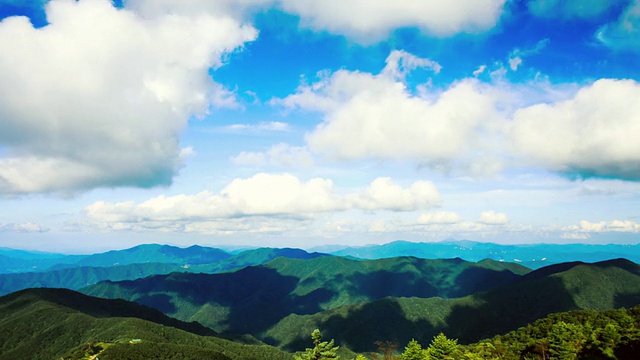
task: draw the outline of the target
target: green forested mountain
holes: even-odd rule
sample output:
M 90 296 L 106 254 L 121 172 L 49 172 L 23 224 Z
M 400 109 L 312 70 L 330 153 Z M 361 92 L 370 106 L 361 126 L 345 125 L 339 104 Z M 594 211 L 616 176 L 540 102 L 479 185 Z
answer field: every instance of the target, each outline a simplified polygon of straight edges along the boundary
M 404 344 L 413 338 L 427 340 L 442 332 L 466 344 L 513 330 L 553 313 L 581 309 L 601 310 L 640 305 L 640 266 L 627 260 L 619 259 L 594 264 L 576 263 L 564 264 L 538 270 L 523 276 L 521 280 L 487 291 L 456 299 L 428 298 L 401 298 L 391 297 L 371 302 L 345 306 L 311 315 L 289 315 L 267 331 L 263 336 L 271 343 L 289 349 L 298 349 L 306 339 L 301 335 L 318 328 L 323 329 L 323 334 L 356 351 L 369 351 L 376 347 L 371 343 L 376 340 L 389 340 Z
M 113 281 L 135 279 L 158 274 L 166 274 L 177 271 L 186 271 L 190 269 L 174 264 L 150 263 L 143 264 L 135 264 L 107 267 L 79 267 L 41 272 L 29 272 L 10 274 L 0 274 L 0 296 L 16 291 L 28 288 L 66 288 L 75 290 L 106 280 L 115 280 Z
M 216 273 L 264 263 L 281 256 L 304 259 L 325 256 L 325 254 L 311 253 L 298 249 L 286 249 L 262 248 L 244 251 L 238 254 L 217 260 L 219 253 L 217 249 L 194 247 L 184 249 L 155 245 L 150 245 L 130 249 L 129 256 L 123 258 L 129 261 L 139 261 L 133 264 L 112 266 L 79 266 L 80 263 L 94 263 L 98 265 L 113 261 L 119 256 L 120 252 L 112 253 L 105 257 L 101 254 L 92 256 L 88 258 L 99 257 L 100 261 L 89 261 L 85 259 L 74 264 L 57 265 L 62 269 L 36 272 L 22 272 L 6 274 L 0 274 L 0 296 L 23 289 L 44 287 L 55 288 L 66 288 L 76 290 L 106 280 L 118 281 L 123 280 L 132 280 L 148 276 L 175 272 Z M 175 256 L 156 255 L 161 252 L 179 254 Z M 170 262 L 148 262 L 149 259 L 161 260 Z M 208 264 L 199 262 L 214 260 Z
M 529 268 L 535 269 L 558 263 L 573 261 L 596 262 L 619 258 L 625 258 L 635 262 L 640 262 L 640 245 L 626 245 L 612 244 L 602 245 L 580 244 L 529 244 L 509 245 L 463 240 L 451 240 L 439 242 L 417 242 L 397 241 L 379 245 L 373 245 L 358 247 L 348 247 L 333 251 L 330 253 L 339 256 L 348 256 L 366 259 L 376 259 L 403 256 L 414 256 L 427 259 L 450 258 L 458 257 L 468 261 L 479 261 L 483 259 L 492 259 L 497 261 L 516 262 Z
M 216 360 L 243 359 L 251 360 L 274 359 L 291 359 L 291 355 L 265 345 L 248 345 L 237 343 L 217 337 L 213 331 L 195 323 L 185 323 L 168 317 L 156 310 L 122 300 L 110 300 L 94 298 L 67 289 L 30 289 L 14 293 L 0 298 L 0 359 L 79 359 L 92 354 L 99 354 L 99 359 L 212 359 Z
M 484 358 L 491 358 L 507 360 L 532 359 L 541 360 L 551 357 L 559 359 L 574 359 L 597 360 L 613 359 L 622 360 L 637 360 L 640 353 L 640 305 L 629 309 L 620 309 L 599 311 L 591 310 L 586 310 L 555 313 L 504 335 L 499 335 L 494 337 L 466 347 L 467 351 L 483 354 Z
M 514 264 L 501 263 L 488 260 L 477 263 L 466 262 L 459 259 L 437 260 L 427 260 L 407 257 L 366 261 L 359 261 L 338 257 L 322 257 L 308 260 L 278 258 L 262 266 L 244 268 L 234 273 L 216 274 L 200 274 L 178 273 L 149 277 L 133 281 L 103 282 L 81 290 L 90 295 L 111 298 L 122 298 L 157 308 L 167 314 L 186 321 L 197 321 L 218 331 L 252 334 L 261 337 L 275 324 L 291 314 L 308 315 L 346 305 L 361 303 L 390 296 L 401 297 L 459 297 L 513 282 L 530 270 Z M 301 331 L 302 336 L 312 331 Z

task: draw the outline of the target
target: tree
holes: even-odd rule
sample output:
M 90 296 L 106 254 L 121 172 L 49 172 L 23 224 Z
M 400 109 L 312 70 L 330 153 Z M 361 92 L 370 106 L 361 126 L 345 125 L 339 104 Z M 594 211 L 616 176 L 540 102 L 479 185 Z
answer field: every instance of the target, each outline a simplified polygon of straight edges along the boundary
M 390 360 L 394 359 L 394 355 L 395 351 L 398 346 L 398 344 L 394 342 L 386 340 L 388 341 L 384 342 L 380 341 L 373 342 L 378 346 L 378 350 L 383 354 L 383 359 L 386 360 Z M 375 354 L 376 359 L 379 358 Z
M 440 334 L 434 337 L 430 345 L 426 351 L 428 355 L 429 360 L 434 359 L 432 360 L 456 359 L 460 355 L 459 353 L 457 339 L 448 339 L 442 332 Z
M 578 358 L 578 354 L 581 350 L 586 340 L 581 326 L 576 324 L 560 321 L 553 324 L 549 334 L 550 348 L 549 346 L 550 359 L 572 360 Z
M 427 360 L 427 355 L 422 348 L 421 344 L 414 339 L 412 339 L 405 348 L 405 349 L 401 357 L 402 360 Z
M 334 347 L 334 342 L 333 338 L 330 342 L 325 341 L 321 341 L 321 334 L 318 328 L 312 332 L 311 337 L 314 344 L 314 348 L 307 348 L 305 353 L 300 356 L 294 355 L 294 360 L 313 360 L 332 359 L 336 359 L 340 358 L 335 354 L 339 347 Z

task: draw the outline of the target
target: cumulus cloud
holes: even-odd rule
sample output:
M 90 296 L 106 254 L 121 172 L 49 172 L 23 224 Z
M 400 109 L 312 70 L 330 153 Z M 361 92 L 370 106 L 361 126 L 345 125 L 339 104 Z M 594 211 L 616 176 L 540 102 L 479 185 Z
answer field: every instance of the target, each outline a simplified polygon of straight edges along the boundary
M 611 8 L 628 0 L 532 0 L 528 2 L 528 7 L 531 13 L 537 16 L 549 18 L 578 18 L 587 19 L 600 16 Z
M 20 224 L 12 223 L 6 224 L 0 227 L 0 232 L 9 232 L 32 233 L 37 233 L 48 232 L 50 229 L 35 223 L 29 222 L 27 223 L 18 223 Z
M 419 216 L 418 221 L 417 219 L 418 224 L 453 224 L 458 223 L 462 221 L 462 217 L 458 214 L 454 212 L 444 211 L 435 212 L 425 213 Z
M 169 231 L 195 231 L 199 226 L 209 228 L 221 228 L 226 225 L 237 230 L 248 224 L 242 218 L 258 218 L 263 222 L 274 222 L 268 218 L 277 218 L 305 221 L 316 214 L 329 212 L 353 210 L 378 211 L 410 211 L 432 207 L 440 204 L 441 200 L 438 190 L 431 183 L 419 180 L 405 189 L 387 178 L 375 179 L 368 187 L 360 192 L 340 195 L 334 188 L 333 182 L 327 179 L 315 178 L 304 182 L 290 174 L 273 174 L 261 173 L 249 178 L 235 179 L 217 194 L 207 191 L 192 195 L 159 196 L 140 203 L 131 202 L 111 203 L 100 201 L 85 207 L 85 213 L 89 220 L 97 226 L 112 229 L 127 229 L 154 228 Z
M 399 28 L 414 27 L 438 36 L 447 36 L 462 32 L 478 32 L 487 30 L 495 26 L 506 2 L 505 0 L 465 0 L 453 2 L 423 1 L 392 2 L 384 0 L 373 0 L 364 2 L 357 0 L 329 0 L 320 2 L 313 0 L 280 0 L 280 6 L 284 11 L 301 16 L 302 26 L 348 36 L 356 40 L 365 41 L 379 40 L 392 31 Z
M 86 0 L 80 1 L 52 0 L 45 6 L 49 25 L 35 30 L 26 17 L 8 17 L 0 23 L 0 43 L 4 44 L 0 56 L 0 129 L 0 146 L 3 150 L 0 159 L 0 193 L 13 194 L 36 192 L 71 192 L 105 186 L 145 186 L 168 185 L 181 165 L 179 135 L 191 115 L 205 113 L 210 105 L 232 105 L 234 95 L 211 79 L 207 70 L 222 66 L 224 56 L 257 36 L 256 30 L 228 17 L 217 16 L 204 12 L 190 15 L 170 14 L 161 11 L 143 15 L 134 10 L 114 8 L 109 0 Z
M 608 24 L 599 29 L 595 37 L 605 45 L 616 50 L 625 50 L 637 52 L 640 51 L 640 1 L 636 0 L 623 12 L 617 21 Z
M 640 111 L 640 84 L 632 80 L 622 80 L 602 79 L 579 90 L 572 99 L 546 104 L 538 104 L 520 109 L 515 112 L 510 135 L 514 149 L 523 156 L 551 170 L 579 177 L 612 177 L 630 180 L 640 180 L 640 123 L 637 115 Z
M 470 33 L 485 31 L 494 27 L 503 11 L 506 0 L 464 0 L 453 3 L 430 1 L 392 2 L 381 0 L 363 2 L 358 0 L 331 0 L 320 2 L 313 0 L 192 0 L 185 6 L 184 1 L 166 0 L 127 0 L 125 5 L 147 16 L 154 16 L 168 12 L 178 13 L 191 16 L 204 12 L 247 19 L 255 12 L 270 8 L 276 7 L 285 12 L 300 17 L 301 26 L 315 30 L 324 31 L 346 36 L 356 41 L 367 42 L 379 41 L 395 29 L 413 27 L 438 36 L 448 36 L 463 32 Z
M 508 216 L 504 213 L 500 213 L 493 211 L 485 211 L 480 214 L 479 223 L 487 225 L 503 225 L 509 222 Z
M 413 95 L 403 81 L 387 75 L 396 67 L 389 67 L 378 75 L 341 70 L 331 74 L 326 74 L 316 83 L 300 86 L 294 94 L 274 102 L 291 109 L 298 108 L 323 112 L 323 122 L 305 137 L 311 151 L 338 159 L 353 160 L 366 158 L 389 159 L 410 158 L 428 166 L 445 168 L 468 157 L 475 157 L 489 147 L 489 143 L 494 141 L 490 123 L 496 119 L 495 103 L 496 97 L 495 89 L 474 79 L 465 79 L 455 83 L 443 91 L 430 94 Z
M 247 166 L 264 166 L 269 165 L 283 167 L 307 167 L 312 166 L 314 162 L 310 152 L 305 147 L 293 146 L 283 143 L 275 145 L 265 152 L 243 152 L 231 158 L 232 162 L 238 165 Z

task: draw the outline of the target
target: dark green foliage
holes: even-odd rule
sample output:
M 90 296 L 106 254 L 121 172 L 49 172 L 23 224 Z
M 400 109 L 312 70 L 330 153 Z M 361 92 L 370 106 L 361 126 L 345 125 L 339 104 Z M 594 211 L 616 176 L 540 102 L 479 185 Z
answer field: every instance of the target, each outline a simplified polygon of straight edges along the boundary
M 259 360 L 265 359 L 290 360 L 291 355 L 269 346 L 244 345 L 217 337 L 211 330 L 194 323 L 185 323 L 169 318 L 155 310 L 121 300 L 109 300 L 93 298 L 69 290 L 55 289 L 29 289 L 0 298 L 0 359 L 78 359 L 84 356 L 99 353 L 101 359 L 134 359 L 138 358 L 173 359 L 236 359 Z
M 509 333 L 486 340 L 480 343 L 467 346 L 466 350 L 476 354 L 482 354 L 486 360 L 493 357 L 503 359 L 585 359 L 600 360 L 609 359 L 628 360 L 637 359 L 640 351 L 640 306 L 629 309 L 599 311 L 589 310 L 555 313 Z

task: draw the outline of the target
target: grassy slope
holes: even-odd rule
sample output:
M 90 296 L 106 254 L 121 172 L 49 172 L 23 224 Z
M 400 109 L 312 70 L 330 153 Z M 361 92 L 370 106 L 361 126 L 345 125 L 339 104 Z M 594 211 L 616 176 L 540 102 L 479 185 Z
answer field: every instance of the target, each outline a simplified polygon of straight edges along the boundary
M 57 289 L 29 289 L 0 298 L 0 332 L 2 336 L 0 343 L 0 359 L 30 359 L 81 358 L 92 344 L 102 343 L 106 350 L 100 354 L 100 359 L 172 358 L 171 354 L 182 354 L 176 358 L 184 359 L 290 359 L 291 355 L 268 346 L 244 345 L 212 336 L 213 332 L 197 324 L 188 324 L 169 318 L 155 310 L 121 300 L 109 300 L 92 298 L 69 290 Z M 130 344 L 131 339 L 141 339 L 139 344 Z

